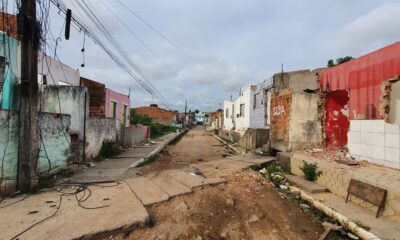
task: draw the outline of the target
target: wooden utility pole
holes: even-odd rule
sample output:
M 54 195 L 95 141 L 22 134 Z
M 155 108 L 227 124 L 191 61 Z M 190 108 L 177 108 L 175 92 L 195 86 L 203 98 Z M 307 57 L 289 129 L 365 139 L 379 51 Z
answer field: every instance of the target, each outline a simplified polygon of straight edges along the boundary
M 38 39 L 39 31 L 39 25 L 36 20 L 36 0 L 22 0 L 18 18 L 18 30 L 21 42 L 21 81 L 18 98 L 19 108 L 19 139 L 18 162 L 18 177 L 17 181 L 18 189 L 22 192 L 26 192 L 30 191 L 32 186 L 37 182 L 36 168 L 39 154 L 39 139 L 38 116 L 38 84 L 37 77 L 38 71 L 37 66 L 39 43 Z
M 185 102 L 185 108 L 184 119 L 183 124 L 185 128 L 186 126 L 186 122 L 187 108 L 187 99 Z

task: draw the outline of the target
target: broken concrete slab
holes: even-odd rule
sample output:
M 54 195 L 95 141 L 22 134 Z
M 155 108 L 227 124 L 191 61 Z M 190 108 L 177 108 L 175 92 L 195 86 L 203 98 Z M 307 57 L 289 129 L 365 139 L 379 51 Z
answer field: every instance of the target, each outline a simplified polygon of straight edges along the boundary
M 184 185 L 190 188 L 201 186 L 207 184 L 205 178 L 202 177 L 193 173 L 189 173 L 179 169 L 177 170 L 171 170 L 165 171 L 166 174 L 172 177 Z
M 161 174 L 157 176 L 150 179 L 152 181 L 162 189 L 171 197 L 175 196 L 192 192 L 191 188 L 188 187 L 182 184 L 181 183 L 170 176 L 165 174 Z
M 279 165 L 286 171 L 290 172 L 291 169 L 290 164 L 290 153 L 286 152 L 278 152 L 276 158 Z
M 139 200 L 134 195 L 126 184 L 122 183 L 117 186 L 111 187 L 89 186 L 92 193 L 90 198 L 81 204 L 87 207 L 95 207 L 106 206 L 106 207 L 95 209 L 85 209 L 79 206 L 74 195 L 67 196 L 63 196 L 60 209 L 52 218 L 51 216 L 56 212 L 60 197 L 60 193 L 53 191 L 45 192 L 31 196 L 24 200 L 0 209 L 0 216 L 13 216 L 0 218 L 0 239 L 10 239 L 34 224 L 48 217 L 48 219 L 35 226 L 17 238 L 21 240 L 30 239 L 34 240 L 49 239 L 91 239 L 106 233 L 115 233 L 132 230 L 136 227 L 143 226 L 148 222 L 149 216 L 146 210 Z
M 308 181 L 301 177 L 293 175 L 287 175 L 285 176 L 289 182 L 293 184 L 310 193 L 318 193 L 327 192 L 327 188 L 321 186 L 313 182 Z
M 152 204 L 168 200 L 169 199 L 169 195 L 157 185 L 150 180 L 144 177 L 136 177 L 134 178 L 130 178 L 125 180 L 125 181 L 136 195 L 142 202 L 145 205 L 152 205 Z
M 78 174 L 72 177 L 71 180 L 77 182 L 88 183 L 92 182 L 109 181 L 117 181 L 121 178 L 120 177 L 126 170 L 125 168 L 111 169 L 104 169 L 92 168 L 84 172 Z

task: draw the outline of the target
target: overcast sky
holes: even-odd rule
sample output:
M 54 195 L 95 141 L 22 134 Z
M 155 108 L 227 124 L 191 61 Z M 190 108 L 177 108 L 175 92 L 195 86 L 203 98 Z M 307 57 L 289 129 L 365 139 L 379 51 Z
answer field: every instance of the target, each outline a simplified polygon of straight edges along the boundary
M 282 62 L 286 71 L 324 67 L 329 59 L 349 55 L 356 57 L 400 40 L 400 2 L 384 0 L 301 0 L 281 0 L 148 0 L 144 1 L 120 0 L 186 52 L 190 57 L 179 51 L 125 9 L 115 0 L 85 0 L 105 23 L 117 40 L 128 53 L 130 58 L 145 76 L 162 94 L 173 108 L 183 111 L 186 99 L 191 110 L 213 111 L 220 107 L 224 99 L 229 99 L 231 94 L 237 97 L 239 89 L 271 77 L 274 73 L 279 72 Z M 147 105 L 151 103 L 159 103 L 158 99 L 149 95 L 142 89 L 135 87 L 132 79 L 122 70 L 92 41 L 87 39 L 85 67 L 81 69 L 82 57 L 81 50 L 83 42 L 83 34 L 73 30 L 70 41 L 62 40 L 59 45 L 58 54 L 63 62 L 74 68 L 79 68 L 82 76 L 104 83 L 110 88 L 127 94 L 129 87 L 132 87 L 131 102 L 133 106 Z M 63 26 L 63 20 L 52 5 L 51 26 L 54 35 L 58 35 Z M 116 13 L 159 58 L 155 57 L 139 40 L 122 25 L 112 12 Z M 81 17 L 89 27 L 102 37 L 101 33 L 81 12 Z M 73 9 L 73 14 L 80 14 L 75 8 L 77 0 L 65 0 L 66 5 Z M 107 46 L 111 47 L 110 43 L 104 40 Z

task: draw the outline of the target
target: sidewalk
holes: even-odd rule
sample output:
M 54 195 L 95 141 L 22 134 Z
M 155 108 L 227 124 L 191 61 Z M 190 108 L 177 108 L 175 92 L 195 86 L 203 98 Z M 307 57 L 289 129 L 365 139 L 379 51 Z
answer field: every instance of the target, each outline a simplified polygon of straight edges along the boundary
M 77 194 L 61 194 L 73 192 L 78 186 L 70 186 L 58 187 L 54 190 L 48 190 L 34 195 L 7 200 L 0 204 L 0 215 L 5 217 L 0 218 L 0 239 L 9 239 L 19 234 L 18 239 L 57 239 L 98 238 L 141 227 L 148 226 L 151 222 L 146 207 L 156 203 L 162 202 L 179 195 L 191 193 L 194 188 L 205 185 L 225 182 L 223 177 L 238 172 L 255 164 L 260 164 L 273 159 L 251 155 L 236 156 L 206 163 L 194 164 L 185 169 L 166 170 L 158 174 L 151 174 L 147 176 L 134 176 L 135 169 L 130 167 L 132 163 L 143 157 L 147 153 L 151 153 L 164 143 L 156 144 L 158 145 L 147 148 L 142 148 L 138 151 L 128 151 L 116 158 L 100 163 L 93 169 L 75 176 L 73 180 L 98 181 L 118 180 L 117 182 L 100 184 L 84 185 L 88 188 Z M 170 141 L 170 136 L 166 136 L 164 141 Z M 199 174 L 199 170 L 205 174 Z

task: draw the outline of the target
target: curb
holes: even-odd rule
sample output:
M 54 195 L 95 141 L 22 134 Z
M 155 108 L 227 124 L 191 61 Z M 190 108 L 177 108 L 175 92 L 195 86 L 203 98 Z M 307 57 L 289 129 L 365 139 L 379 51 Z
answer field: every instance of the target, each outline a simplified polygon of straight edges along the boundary
M 243 153 L 228 143 L 216 135 L 214 134 L 212 134 L 214 138 L 215 138 L 226 145 L 231 149 L 237 153 L 238 154 L 243 154 Z
M 141 164 L 145 162 L 155 155 L 162 151 L 163 149 L 176 139 L 186 133 L 188 131 L 183 131 L 181 132 L 173 137 L 174 138 L 169 139 L 158 146 L 150 153 L 145 157 L 143 157 L 131 164 L 128 168 L 129 169 L 134 168 L 140 164 Z

